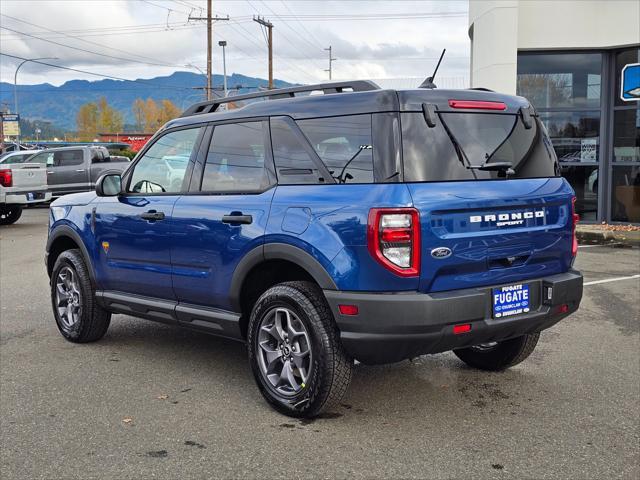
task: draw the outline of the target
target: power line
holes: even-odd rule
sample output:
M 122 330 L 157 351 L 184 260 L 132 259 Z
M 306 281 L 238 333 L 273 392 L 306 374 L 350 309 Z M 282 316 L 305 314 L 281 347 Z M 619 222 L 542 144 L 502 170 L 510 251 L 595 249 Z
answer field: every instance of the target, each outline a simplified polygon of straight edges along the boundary
M 123 50 L 113 47 L 106 46 L 99 43 L 79 38 L 68 34 L 64 34 L 64 36 L 86 43 L 94 45 L 111 50 L 118 51 L 130 54 L 130 55 L 144 59 L 150 60 L 154 63 L 149 63 L 150 65 L 175 67 L 179 65 L 164 63 L 159 63 L 163 61 L 152 58 L 140 55 Z M 61 33 L 57 31 L 50 29 L 46 27 L 29 22 L 4 14 L 0 14 L 0 16 L 22 23 L 38 28 L 49 31 L 55 33 Z M 42 41 L 49 41 L 42 38 L 33 36 L 35 38 Z
M 145 62 L 129 58 L 115 56 L 102 53 L 69 45 L 51 40 L 44 39 L 37 36 L 28 34 L 12 29 L 8 27 L 0 26 L 0 29 L 6 30 L 49 43 L 59 46 L 90 54 L 132 63 L 137 63 L 149 65 L 165 67 L 169 66 L 171 67 L 175 67 L 175 65 L 166 64 L 160 64 L 152 62 Z
M 289 7 L 284 0 L 280 0 L 280 1 L 287 11 L 293 16 L 294 16 L 295 21 L 299 24 L 306 33 L 316 41 L 318 45 L 322 45 L 322 42 L 309 30 L 304 26 L 304 24 L 299 21 L 292 10 Z
M 149 85 L 153 86 L 157 88 L 162 88 L 178 90 L 190 90 L 190 87 L 184 87 L 169 85 L 162 85 L 138 79 L 136 80 L 132 80 L 120 77 L 110 75 L 100 74 L 97 73 L 65 66 L 57 65 L 37 60 L 33 60 L 18 56 L 0 52 L 0 55 L 20 60 L 29 60 L 33 63 L 44 65 L 55 68 L 67 70 L 99 77 L 105 78 Z

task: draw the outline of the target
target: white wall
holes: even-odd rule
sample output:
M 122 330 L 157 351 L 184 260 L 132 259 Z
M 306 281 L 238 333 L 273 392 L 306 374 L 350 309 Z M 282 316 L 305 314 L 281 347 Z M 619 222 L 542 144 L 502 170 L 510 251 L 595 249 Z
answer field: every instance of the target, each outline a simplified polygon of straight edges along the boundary
M 597 49 L 640 44 L 640 0 L 602 0 L 598 1 L 574 0 L 469 0 L 469 33 L 471 40 L 471 86 L 476 87 L 485 87 L 505 93 L 516 94 L 517 56 L 519 50 Z
M 483 87 L 506 93 L 515 93 L 516 85 L 518 18 L 518 0 L 497 1 L 470 1 L 469 8 L 469 13 L 471 44 L 471 87 Z

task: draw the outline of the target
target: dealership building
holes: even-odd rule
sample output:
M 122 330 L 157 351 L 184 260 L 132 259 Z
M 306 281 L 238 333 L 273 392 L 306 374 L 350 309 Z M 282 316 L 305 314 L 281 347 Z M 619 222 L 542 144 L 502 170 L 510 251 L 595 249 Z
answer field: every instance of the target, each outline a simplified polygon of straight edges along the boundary
M 578 210 L 584 222 L 640 223 L 640 2 L 636 0 L 622 1 L 530 1 L 508 0 L 497 1 L 473 0 L 469 2 L 469 36 L 471 40 L 471 86 L 488 88 L 500 92 L 525 96 L 532 102 L 549 133 L 560 162 L 562 175 L 570 182 L 576 192 Z

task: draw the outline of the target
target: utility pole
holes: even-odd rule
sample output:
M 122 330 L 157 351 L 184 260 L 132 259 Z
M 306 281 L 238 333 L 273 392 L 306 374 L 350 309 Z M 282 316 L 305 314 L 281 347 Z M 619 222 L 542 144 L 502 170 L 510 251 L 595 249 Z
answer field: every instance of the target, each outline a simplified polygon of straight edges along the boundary
M 263 26 L 267 28 L 268 34 L 268 86 L 269 90 L 274 88 L 273 81 L 273 39 L 272 34 L 273 24 L 269 21 L 267 21 L 259 16 L 253 18 L 254 21 Z
M 333 58 L 332 53 L 332 46 L 328 46 L 330 47 L 324 49 L 324 50 L 329 52 L 329 68 L 324 70 L 329 73 L 329 80 L 333 79 L 332 78 L 332 62 L 337 60 L 337 58 Z
M 229 16 L 225 17 L 212 16 L 212 0 L 207 0 L 207 17 L 193 17 L 189 16 L 188 20 L 207 20 L 207 91 L 206 89 L 207 96 L 207 100 L 211 100 L 213 87 L 212 82 L 212 46 L 213 22 L 221 20 L 229 20 Z

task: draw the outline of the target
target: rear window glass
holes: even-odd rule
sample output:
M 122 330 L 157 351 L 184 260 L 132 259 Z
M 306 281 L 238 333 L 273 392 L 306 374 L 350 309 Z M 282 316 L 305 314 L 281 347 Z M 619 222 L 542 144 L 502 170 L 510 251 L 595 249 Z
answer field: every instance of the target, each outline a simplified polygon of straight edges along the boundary
M 299 120 L 297 124 L 308 139 L 333 177 L 343 183 L 372 183 L 374 179 L 372 138 L 371 133 L 371 115 L 354 115 L 340 117 Z
M 501 162 L 509 162 L 513 171 L 508 178 L 526 178 L 558 176 L 557 159 L 545 130 L 537 117 L 532 118 L 532 125 L 530 129 L 525 128 L 520 116 L 505 114 L 467 113 L 439 113 L 435 127 L 429 128 L 422 113 L 403 113 L 401 117 L 402 126 L 404 171 L 405 181 L 437 181 L 489 179 L 499 178 L 500 172 L 475 169 L 469 167 Z

